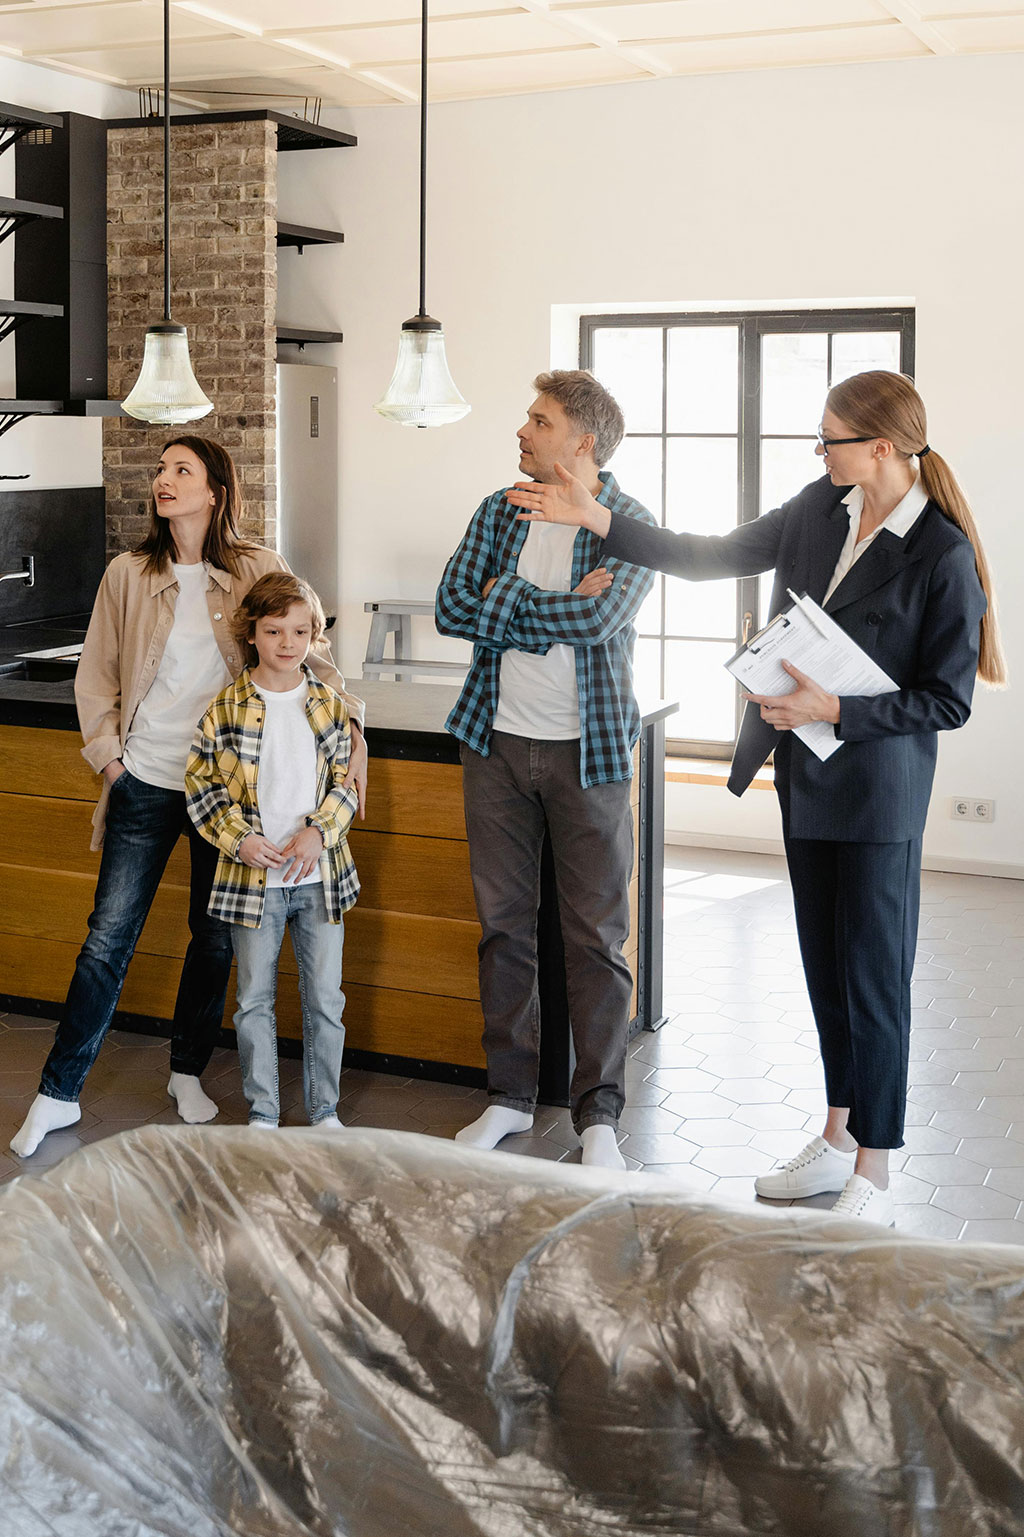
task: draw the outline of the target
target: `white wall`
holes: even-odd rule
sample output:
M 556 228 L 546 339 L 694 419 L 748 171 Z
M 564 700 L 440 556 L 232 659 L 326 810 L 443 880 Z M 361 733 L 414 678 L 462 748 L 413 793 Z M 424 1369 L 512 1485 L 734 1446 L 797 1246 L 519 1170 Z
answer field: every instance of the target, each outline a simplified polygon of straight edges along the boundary
M 102 429 L 100 419 L 70 418 L 63 420 L 34 417 L 19 423 L 0 439 L 0 475 L 30 475 L 26 481 L 0 482 L 0 487 L 33 489 L 102 484 Z M 0 58 L 0 100 L 43 112 L 72 111 L 103 118 L 136 114 L 138 109 L 137 96 L 94 82 L 11 59 Z M 9 337 L 0 347 L 0 398 L 15 397 L 15 340 Z M 0 297 L 13 296 L 13 239 L 0 244 Z M 0 157 L 0 195 L 15 196 L 15 152 L 12 148 Z
M 416 310 L 416 110 L 392 107 L 338 113 L 334 122 L 360 135 L 358 149 L 284 157 L 281 176 L 283 217 L 344 228 L 346 245 L 281 261 L 281 309 L 291 322 L 341 326 L 346 343 L 335 351 L 342 385 L 342 573 L 344 662 L 357 676 L 366 634 L 364 598 L 428 595 L 478 500 L 516 474 L 514 433 L 530 397 L 529 381 L 551 356 L 552 306 L 657 301 L 723 305 L 910 297 L 917 308 L 917 379 L 930 408 L 930 441 L 955 465 L 971 495 L 1001 587 L 1005 638 L 1016 677 L 1024 672 L 1024 619 L 1011 582 L 1024 554 L 1014 470 L 1022 442 L 1020 252 L 1024 245 L 1024 182 L 1012 169 L 1020 164 L 1024 57 L 1009 55 L 715 76 L 437 106 L 432 109 L 428 308 L 445 323 L 451 369 L 474 412 L 456 427 L 416 432 L 384 423 L 371 409 L 390 378 L 401 321 Z M 944 739 L 925 851 L 932 864 L 1024 870 L 1024 819 L 1009 745 L 1020 733 L 1012 696 L 979 692 L 971 725 Z M 671 786 L 668 825 L 682 838 L 777 840 L 780 826 L 772 795 L 750 793 L 739 803 L 724 790 Z M 948 805 L 954 793 L 996 799 L 995 825 L 953 824 Z M 423 633 L 423 649 L 439 655 L 443 643 Z

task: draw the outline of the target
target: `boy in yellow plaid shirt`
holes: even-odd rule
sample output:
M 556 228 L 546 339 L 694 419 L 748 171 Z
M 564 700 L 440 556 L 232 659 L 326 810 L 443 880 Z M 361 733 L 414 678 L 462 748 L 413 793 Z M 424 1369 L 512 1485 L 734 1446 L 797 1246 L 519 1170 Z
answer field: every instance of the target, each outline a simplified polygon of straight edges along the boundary
M 347 709 L 340 696 L 305 667 L 305 657 L 326 626 L 320 601 L 308 583 L 287 572 L 270 572 L 254 584 L 233 617 L 232 632 L 249 665 L 212 701 L 197 729 L 184 779 L 188 811 L 199 832 L 220 850 L 208 912 L 230 923 L 237 968 L 237 1008 L 234 1021 L 251 1126 L 277 1127 L 280 1115 L 275 1007 L 278 960 L 286 927 L 290 929 L 301 983 L 305 1106 L 310 1124 L 340 1128 L 337 1108 L 344 1039 L 342 991 L 343 914 L 355 901 L 359 885 L 346 837 L 358 804 L 356 788 L 344 789 L 351 742 Z

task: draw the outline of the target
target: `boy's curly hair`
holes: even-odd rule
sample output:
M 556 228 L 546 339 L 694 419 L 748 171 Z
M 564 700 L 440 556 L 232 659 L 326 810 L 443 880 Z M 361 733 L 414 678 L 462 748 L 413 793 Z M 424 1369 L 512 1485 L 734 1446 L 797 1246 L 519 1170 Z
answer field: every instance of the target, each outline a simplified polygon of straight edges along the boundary
M 265 574 L 256 581 L 233 614 L 230 624 L 231 636 L 241 649 L 246 666 L 252 667 L 259 663 L 259 654 L 253 642 L 255 623 L 262 618 L 284 616 L 294 603 L 306 604 L 311 612 L 311 645 L 315 645 L 325 631 L 326 620 L 320 599 L 308 582 L 288 571 L 275 571 Z

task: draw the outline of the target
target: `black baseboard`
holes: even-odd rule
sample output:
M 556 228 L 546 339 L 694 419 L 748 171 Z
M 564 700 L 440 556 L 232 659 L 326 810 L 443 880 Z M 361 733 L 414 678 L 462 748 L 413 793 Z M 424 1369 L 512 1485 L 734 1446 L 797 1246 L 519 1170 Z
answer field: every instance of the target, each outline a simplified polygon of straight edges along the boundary
M 486 1087 L 486 1071 L 481 1068 L 346 1048 L 344 1055 L 344 1067 L 377 1072 L 399 1077 L 451 1083 L 473 1087 Z M 118 1010 L 112 1020 L 112 1028 L 169 1039 L 172 1033 L 171 1021 Z M 0 993 L 0 1011 L 19 1013 L 32 1017 L 58 1019 L 58 1006 L 53 1002 Z M 302 1059 L 302 1040 L 278 1037 L 279 1056 L 291 1059 Z M 235 1030 L 223 1028 L 218 1038 L 218 1046 L 237 1050 Z

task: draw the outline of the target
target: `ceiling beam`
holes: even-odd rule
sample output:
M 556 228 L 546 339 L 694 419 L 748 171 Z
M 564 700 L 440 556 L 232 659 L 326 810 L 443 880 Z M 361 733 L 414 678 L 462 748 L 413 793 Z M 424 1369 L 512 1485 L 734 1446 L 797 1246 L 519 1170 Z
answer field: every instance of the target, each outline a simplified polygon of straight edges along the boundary
M 133 39 L 116 43 L 106 43 L 94 41 L 63 47 L 42 47 L 22 50 L 21 56 L 28 60 L 35 60 L 41 56 L 56 59 L 82 54 L 113 52 L 126 55 L 130 52 L 145 49 L 162 48 L 162 33 L 149 38 Z M 246 39 L 246 35 L 232 31 L 225 31 L 192 38 L 178 40 L 190 46 Z
M 266 41 L 269 45 L 291 54 L 315 67 L 329 66 L 345 77 L 367 86 L 376 93 L 390 97 L 393 102 L 405 104 L 417 99 L 415 95 L 398 86 L 374 76 L 343 56 L 330 53 L 304 44 L 290 33 L 285 36 L 275 35 L 270 39 L 265 31 L 216 6 L 207 6 L 199 0 L 170 0 L 174 9 L 234 26 L 248 35 Z M 267 72 L 260 69 L 252 73 L 259 75 Z
M 275 38 L 280 32 L 296 38 L 306 34 L 362 33 L 415 28 L 418 34 L 422 19 L 417 15 L 378 21 L 345 22 L 341 21 L 323 21 L 316 24 L 287 28 L 265 29 L 264 37 Z M 523 6 L 519 4 L 492 11 L 480 12 L 448 13 L 441 15 L 429 15 L 429 27 L 433 29 L 448 22 L 459 22 L 500 19 L 523 14 Z
M 66 0 L 24 0 L 24 3 L 0 5 L 0 17 L 22 14 L 50 14 L 65 11 L 82 15 L 111 6 L 120 6 L 125 8 L 152 9 L 151 0 L 89 0 L 88 4 L 70 3 Z
M 918 38 L 935 55 L 952 55 L 957 51 L 952 43 L 944 37 L 940 30 L 922 16 L 917 8 L 907 0 L 879 0 L 880 4 L 898 21 Z
M 669 66 L 637 49 L 621 44 L 614 35 L 588 21 L 568 15 L 556 9 L 550 0 L 518 0 L 522 8 L 546 20 L 553 26 L 576 38 L 581 39 L 605 53 L 652 77 L 663 77 L 672 73 Z
M 864 32 L 882 30 L 892 30 L 900 25 L 894 16 L 866 21 L 823 23 L 808 23 L 776 28 L 761 28 L 714 33 L 700 33 L 689 35 L 669 35 L 637 38 L 630 40 L 640 46 L 674 46 L 737 41 L 748 41 L 763 38 L 795 37 L 844 32 Z

